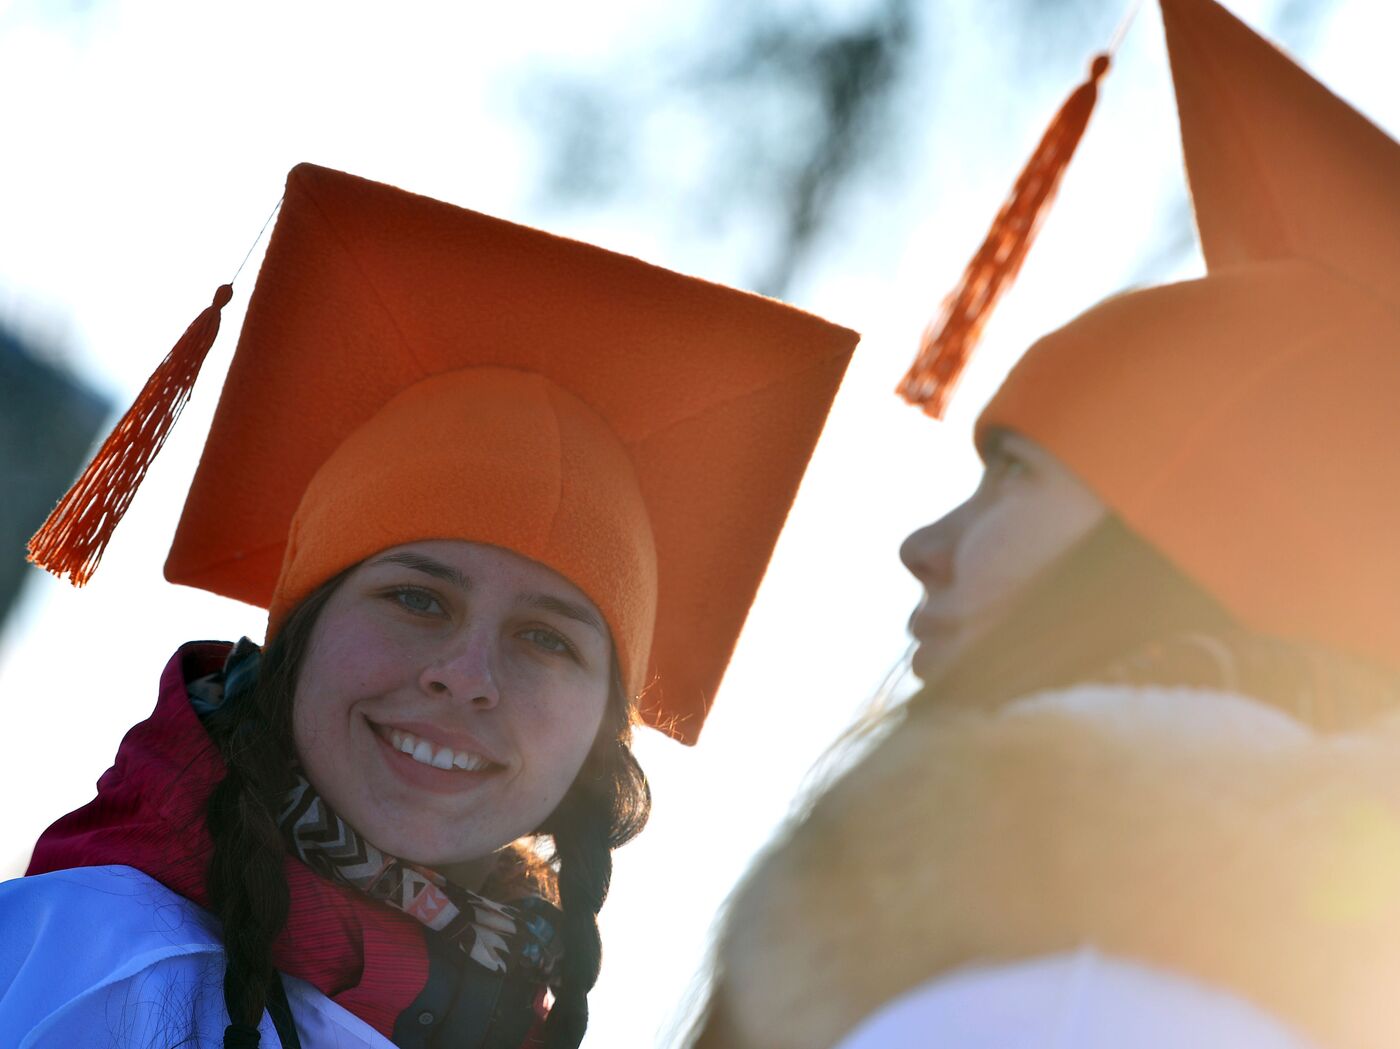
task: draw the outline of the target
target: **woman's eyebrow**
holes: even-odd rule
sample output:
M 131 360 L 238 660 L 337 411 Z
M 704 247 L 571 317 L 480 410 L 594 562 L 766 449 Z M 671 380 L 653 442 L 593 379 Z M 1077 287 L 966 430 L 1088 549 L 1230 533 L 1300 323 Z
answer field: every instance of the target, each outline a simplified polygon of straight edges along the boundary
M 469 590 L 473 587 L 470 578 L 453 566 L 423 555 L 406 552 L 394 552 L 377 558 L 370 564 L 393 563 L 448 581 L 463 590 Z M 607 628 L 598 615 L 585 605 L 547 593 L 526 593 L 519 598 L 527 605 L 557 614 L 582 623 L 594 629 L 604 637 L 608 636 Z
M 606 639 L 608 635 L 606 627 L 596 613 L 584 605 L 549 594 L 534 593 L 521 595 L 521 600 L 526 604 L 545 611 L 549 611 L 580 622 L 593 628 Z
M 397 564 L 444 580 L 463 590 L 471 590 L 471 582 L 469 578 L 453 566 L 422 555 L 405 552 L 388 553 L 374 560 L 373 564 L 388 563 Z

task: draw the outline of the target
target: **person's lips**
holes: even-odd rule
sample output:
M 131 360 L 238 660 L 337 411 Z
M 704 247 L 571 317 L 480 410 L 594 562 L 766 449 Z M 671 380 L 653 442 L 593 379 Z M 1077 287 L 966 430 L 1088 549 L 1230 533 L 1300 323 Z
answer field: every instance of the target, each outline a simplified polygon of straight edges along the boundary
M 962 650 L 972 634 L 976 632 L 978 624 L 985 621 L 985 616 L 971 617 L 921 605 L 909 619 L 909 633 L 916 643 L 911 659 L 911 668 L 916 676 L 927 683 L 940 677 Z
M 484 746 L 468 735 L 422 722 L 380 723 L 366 719 L 390 769 L 411 786 L 435 793 L 454 793 L 471 789 L 504 770 L 505 765 L 489 754 Z
M 912 637 L 921 642 L 929 641 L 948 636 L 957 630 L 960 620 L 954 617 L 935 614 L 922 610 L 918 610 L 910 617 L 908 629 Z

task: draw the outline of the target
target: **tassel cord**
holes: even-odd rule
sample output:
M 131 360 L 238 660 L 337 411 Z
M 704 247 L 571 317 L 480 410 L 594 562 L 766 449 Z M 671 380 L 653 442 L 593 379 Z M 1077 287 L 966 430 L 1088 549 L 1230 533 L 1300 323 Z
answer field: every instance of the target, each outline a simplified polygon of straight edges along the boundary
M 218 333 L 222 308 L 231 300 L 232 286 L 226 283 L 217 289 L 211 304 L 193 321 L 153 373 L 134 402 L 110 434 L 95 457 L 29 542 L 29 560 L 58 575 L 66 575 L 76 586 L 85 584 L 96 568 L 112 534 L 187 401 L 207 354 Z
M 219 332 L 222 308 L 232 299 L 232 281 L 217 288 L 210 305 L 196 317 L 151 375 L 133 403 L 114 428 L 93 459 L 28 543 L 28 560 L 61 577 L 66 575 L 75 586 L 83 586 L 95 571 L 115 529 L 129 507 L 136 492 L 191 395 L 201 368 Z M 281 208 L 280 198 L 233 276 L 237 278 Z
M 1095 56 L 1087 79 L 1077 86 L 1053 118 L 959 282 L 943 304 L 934 323 L 925 332 L 917 358 L 897 388 L 907 402 L 920 405 L 931 417 L 942 418 L 954 387 L 998 299 L 1015 278 L 1042 223 L 1066 167 L 1084 132 L 1097 100 L 1097 84 L 1111 64 L 1108 53 Z

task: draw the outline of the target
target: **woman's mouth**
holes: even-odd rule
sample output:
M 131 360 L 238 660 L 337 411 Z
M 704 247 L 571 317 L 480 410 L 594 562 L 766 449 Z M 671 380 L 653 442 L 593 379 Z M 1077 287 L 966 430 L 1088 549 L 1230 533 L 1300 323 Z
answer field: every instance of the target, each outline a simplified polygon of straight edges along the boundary
M 927 684 L 942 675 L 964 647 L 967 639 L 967 623 L 962 617 L 939 614 L 920 606 L 910 618 L 908 630 L 915 643 L 911 661 L 911 668 L 915 676 Z
M 495 764 L 489 759 L 466 750 L 455 750 L 446 746 L 436 746 L 431 742 L 399 729 L 392 728 L 387 731 L 388 741 L 393 748 L 407 755 L 419 763 L 445 770 L 454 768 L 469 771 L 483 771 Z
M 910 616 L 907 626 L 908 633 L 916 640 L 922 642 L 946 638 L 956 633 L 962 624 L 962 618 L 958 616 L 936 614 L 920 604 Z
M 394 773 L 410 786 L 434 793 L 451 794 L 470 788 L 504 770 L 505 766 L 482 754 L 458 744 L 451 746 L 405 729 L 378 724 L 371 721 L 369 725 L 378 743 L 384 748 L 386 762 Z

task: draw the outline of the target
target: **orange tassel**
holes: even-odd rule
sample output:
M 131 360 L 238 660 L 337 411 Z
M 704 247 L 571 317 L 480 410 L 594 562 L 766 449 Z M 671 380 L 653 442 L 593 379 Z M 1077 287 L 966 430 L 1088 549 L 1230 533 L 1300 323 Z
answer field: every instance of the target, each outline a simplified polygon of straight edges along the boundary
M 231 300 L 232 286 L 227 284 L 219 286 L 210 305 L 195 319 L 166 356 L 90 464 L 28 543 L 28 559 L 56 575 L 67 575 L 75 586 L 83 586 L 94 572 L 115 529 L 189 397 L 201 367 L 217 335 L 223 307 Z
M 1014 279 L 1034 239 L 1064 171 L 1086 127 L 1097 98 L 1097 84 L 1111 64 L 1108 53 L 1094 57 L 1088 78 L 1072 93 L 1055 116 L 997 216 L 987 236 L 966 269 L 958 286 L 945 300 L 935 321 L 925 330 L 917 358 L 896 389 L 908 403 L 921 405 L 926 414 L 941 419 L 955 386 L 998 299 Z

